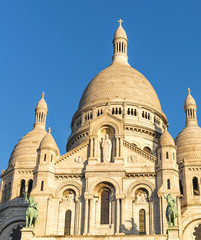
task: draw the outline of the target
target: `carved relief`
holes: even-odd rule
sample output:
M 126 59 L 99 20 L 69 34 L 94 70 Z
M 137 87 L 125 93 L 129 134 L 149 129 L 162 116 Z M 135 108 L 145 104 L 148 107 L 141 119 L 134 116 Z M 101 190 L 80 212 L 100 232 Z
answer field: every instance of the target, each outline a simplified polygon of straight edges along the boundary
M 80 156 L 77 157 L 73 160 L 77 163 L 83 163 L 84 162 L 84 158 Z
M 128 157 L 127 158 L 127 162 L 137 162 L 137 157 L 138 156 L 132 155 Z
M 73 203 L 75 198 L 75 194 L 74 191 L 70 190 L 66 190 L 63 194 L 63 200 L 69 203 Z
M 137 190 L 135 194 L 135 202 L 137 203 L 141 203 L 148 202 L 148 193 L 146 189 L 143 189 L 141 188 Z

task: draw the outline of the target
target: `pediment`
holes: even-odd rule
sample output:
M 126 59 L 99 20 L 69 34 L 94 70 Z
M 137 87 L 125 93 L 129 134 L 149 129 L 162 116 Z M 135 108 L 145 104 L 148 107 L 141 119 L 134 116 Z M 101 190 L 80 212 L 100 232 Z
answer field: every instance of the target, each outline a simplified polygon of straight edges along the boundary
M 58 168 L 62 167 L 63 168 L 68 167 L 66 168 L 70 168 L 79 167 L 77 168 L 83 167 L 84 162 L 87 160 L 87 156 L 88 146 L 89 142 L 87 141 L 86 141 L 70 151 L 66 153 L 55 161 L 55 167 Z
M 125 165 L 132 166 L 133 166 L 136 168 L 151 167 L 155 167 L 156 160 L 157 158 L 151 154 L 150 154 L 134 145 L 124 140 L 123 143 L 123 148 L 125 163 Z

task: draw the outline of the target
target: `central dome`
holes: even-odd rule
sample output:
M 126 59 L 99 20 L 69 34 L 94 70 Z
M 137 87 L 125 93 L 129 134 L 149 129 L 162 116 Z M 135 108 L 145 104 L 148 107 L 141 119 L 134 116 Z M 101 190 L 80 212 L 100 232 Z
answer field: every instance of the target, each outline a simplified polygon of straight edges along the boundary
M 145 106 L 156 110 L 161 113 L 161 106 L 157 95 L 154 89 L 148 80 L 139 72 L 131 67 L 127 64 L 115 63 L 114 61 L 111 66 L 100 72 L 89 84 L 85 90 L 81 98 L 79 105 L 79 110 L 84 109 L 95 104 L 114 101 L 124 102 L 130 102 Z

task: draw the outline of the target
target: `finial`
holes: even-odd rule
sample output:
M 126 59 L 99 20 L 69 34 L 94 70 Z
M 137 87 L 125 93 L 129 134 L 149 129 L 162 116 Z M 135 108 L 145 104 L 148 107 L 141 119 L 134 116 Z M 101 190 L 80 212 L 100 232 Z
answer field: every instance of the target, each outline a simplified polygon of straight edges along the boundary
M 43 99 L 45 95 L 43 91 L 41 96 Z
M 124 21 L 120 19 L 120 20 L 118 21 L 120 25 L 121 27 L 121 23 Z
M 188 92 L 189 96 L 191 92 L 189 87 L 187 91 Z
M 51 131 L 51 128 L 49 127 L 48 132 L 50 135 Z

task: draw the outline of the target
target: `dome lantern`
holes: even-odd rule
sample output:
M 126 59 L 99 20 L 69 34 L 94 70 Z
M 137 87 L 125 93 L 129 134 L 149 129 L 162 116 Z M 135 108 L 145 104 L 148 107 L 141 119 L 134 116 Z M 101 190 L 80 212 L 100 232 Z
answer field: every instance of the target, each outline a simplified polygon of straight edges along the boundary
M 128 41 L 126 33 L 121 24 L 123 21 L 121 19 L 117 22 L 119 22 L 119 26 L 114 35 L 113 44 L 113 52 L 114 50 L 113 59 L 113 63 L 117 63 L 129 65 L 128 63 L 127 48 Z
M 35 119 L 34 128 L 37 127 L 45 129 L 46 124 L 46 120 L 47 112 L 48 112 L 47 105 L 44 99 L 45 93 L 44 95 L 44 91 L 41 96 L 41 100 L 38 103 L 35 110 Z
M 188 93 L 188 95 L 185 101 L 184 107 L 186 118 L 186 126 L 193 125 L 197 125 L 197 121 L 196 110 L 197 108 L 196 103 L 194 99 L 191 95 L 191 92 L 189 87 L 187 91 Z

